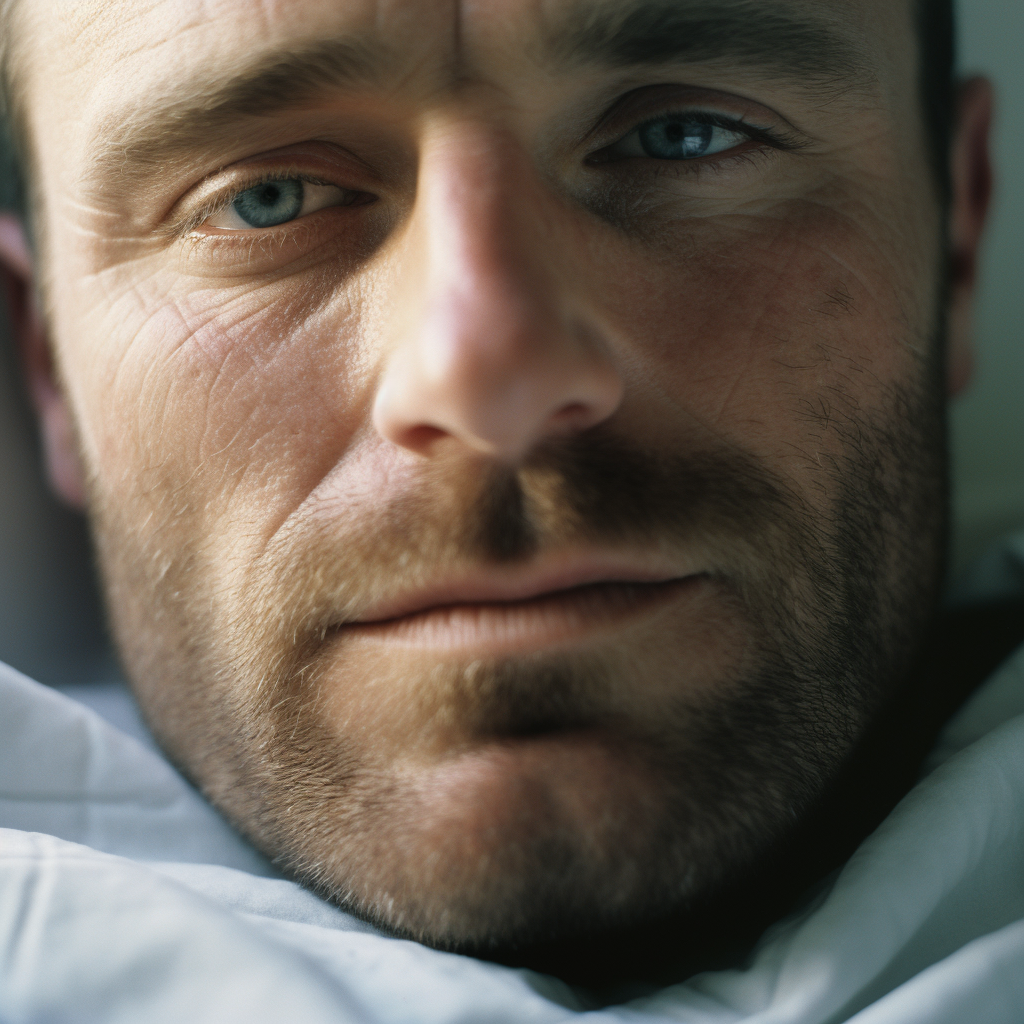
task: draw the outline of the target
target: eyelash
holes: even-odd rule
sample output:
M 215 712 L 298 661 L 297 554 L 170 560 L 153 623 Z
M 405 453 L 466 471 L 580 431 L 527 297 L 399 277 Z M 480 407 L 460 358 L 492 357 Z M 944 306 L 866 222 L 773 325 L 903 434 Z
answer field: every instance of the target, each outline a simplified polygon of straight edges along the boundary
M 752 141 L 756 141 L 773 148 L 785 151 L 791 151 L 800 147 L 800 143 L 795 136 L 771 129 L 762 128 L 740 119 L 735 119 L 709 112 L 698 111 L 691 116 L 698 123 L 744 134 Z
M 789 152 L 800 149 L 805 143 L 794 134 L 753 125 L 741 118 L 734 118 L 711 111 L 686 109 L 672 110 L 662 111 L 635 124 L 626 132 L 591 155 L 586 162 L 593 165 L 643 159 L 658 165 L 659 173 L 671 172 L 676 174 L 697 173 L 701 170 L 717 168 L 726 162 L 741 158 L 749 158 L 751 154 L 737 154 L 732 149 L 707 157 L 698 157 L 688 160 L 672 160 L 649 157 L 642 158 L 616 157 L 608 152 L 648 124 L 674 116 L 706 126 L 744 135 L 748 140 L 778 151 Z
M 234 201 L 246 191 L 274 181 L 297 180 L 313 185 L 336 187 L 346 191 L 359 192 L 360 190 L 347 190 L 335 183 L 316 176 L 285 168 L 266 171 L 236 183 L 206 200 L 199 208 L 191 212 L 175 229 L 175 233 L 181 236 L 191 235 L 210 218 L 231 206 Z M 296 221 L 288 221 L 276 227 L 281 229 L 293 227 Z M 275 229 L 270 227 L 261 232 L 265 234 Z

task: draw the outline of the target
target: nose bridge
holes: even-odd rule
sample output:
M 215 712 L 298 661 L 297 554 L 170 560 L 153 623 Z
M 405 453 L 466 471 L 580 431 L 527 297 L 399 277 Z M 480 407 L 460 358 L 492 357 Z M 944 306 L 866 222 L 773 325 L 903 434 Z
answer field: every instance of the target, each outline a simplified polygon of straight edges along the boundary
M 421 174 L 424 221 L 428 254 L 428 303 L 454 306 L 459 315 L 449 326 L 467 335 L 478 355 L 499 360 L 513 355 L 520 344 L 540 344 L 540 334 L 556 326 L 564 314 L 559 301 L 567 299 L 559 286 L 552 216 L 544 217 L 555 198 L 546 194 L 520 145 L 497 133 L 480 130 L 442 141 L 424 161 Z M 487 329 L 481 332 L 475 318 L 482 314 L 487 320 Z M 505 315 L 498 320 L 493 317 L 500 311 Z
M 404 258 L 418 264 L 396 301 L 403 311 L 392 320 L 399 328 L 374 405 L 374 423 L 380 433 L 393 442 L 427 455 L 433 441 L 443 436 L 495 459 L 514 463 L 548 435 L 584 429 L 606 417 L 620 402 L 621 386 L 603 347 L 581 313 L 559 231 L 562 213 L 557 196 L 546 186 L 528 154 L 514 136 L 487 125 L 460 125 L 423 142 L 418 187 Z

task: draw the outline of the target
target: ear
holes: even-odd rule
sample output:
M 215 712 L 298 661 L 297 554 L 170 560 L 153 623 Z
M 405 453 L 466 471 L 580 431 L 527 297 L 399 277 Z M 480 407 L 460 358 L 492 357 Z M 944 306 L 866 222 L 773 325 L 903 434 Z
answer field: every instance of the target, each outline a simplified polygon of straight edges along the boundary
M 993 173 L 990 150 L 990 132 L 993 110 L 993 93 L 991 83 L 984 78 L 972 78 L 962 83 L 959 96 L 958 117 L 952 152 L 952 207 L 950 213 L 951 292 L 950 297 L 947 381 L 949 394 L 954 397 L 966 388 L 973 370 L 973 310 L 979 259 L 979 248 L 993 190 Z
M 58 385 L 44 318 L 41 313 L 34 283 L 34 266 L 22 222 L 12 214 L 0 213 L 0 281 L 4 288 L 11 328 L 18 351 L 27 388 L 39 425 L 46 469 L 51 486 L 64 501 L 77 508 L 85 508 L 85 490 L 84 476 L 71 414 L 65 396 Z

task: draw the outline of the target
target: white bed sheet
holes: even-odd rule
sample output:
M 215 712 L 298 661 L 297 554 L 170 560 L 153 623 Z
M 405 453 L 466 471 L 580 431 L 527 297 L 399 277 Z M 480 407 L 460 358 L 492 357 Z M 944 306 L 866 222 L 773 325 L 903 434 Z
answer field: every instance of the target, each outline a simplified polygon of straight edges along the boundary
M 946 729 L 931 771 L 862 846 L 814 906 L 770 931 L 745 969 L 709 973 L 622 1006 L 587 1012 L 572 990 L 555 980 L 391 939 L 278 876 L 152 748 L 124 734 L 83 705 L 0 666 L 0 1022 L 33 1022 L 339 1022 L 649 1022 L 816 1024 L 853 1020 L 860 1024 L 1021 1024 L 1024 1005 L 1024 649 L 1011 658 Z

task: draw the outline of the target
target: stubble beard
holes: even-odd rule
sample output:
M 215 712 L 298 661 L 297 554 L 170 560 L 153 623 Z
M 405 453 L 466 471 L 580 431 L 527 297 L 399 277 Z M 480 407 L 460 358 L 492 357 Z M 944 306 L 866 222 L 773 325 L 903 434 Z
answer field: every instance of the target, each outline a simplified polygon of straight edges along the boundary
M 889 388 L 873 415 L 829 416 L 835 445 L 819 472 L 827 502 L 818 506 L 743 451 L 716 449 L 689 456 L 653 455 L 602 429 L 544 451 L 515 473 L 448 467 L 371 518 L 343 515 L 319 531 L 307 522 L 279 532 L 261 557 L 226 574 L 186 533 L 144 532 L 131 503 L 93 494 L 93 523 L 118 645 L 147 719 L 167 752 L 236 826 L 284 869 L 312 889 L 387 930 L 445 948 L 474 952 L 635 924 L 696 903 L 785 839 L 837 772 L 867 723 L 906 673 L 936 601 L 944 553 L 946 494 L 944 410 L 936 365 L 929 359 L 911 385 Z M 513 564 L 566 541 L 651 544 L 652 537 L 669 548 L 701 547 L 724 619 L 741 626 L 744 648 L 714 685 L 686 685 L 647 716 L 625 717 L 617 693 L 643 695 L 649 682 L 623 659 L 577 654 L 441 664 L 421 678 L 398 680 L 411 745 L 455 740 L 453 757 L 515 746 L 517 774 L 485 829 L 457 799 L 439 806 L 370 745 L 338 728 L 332 694 L 342 674 L 343 620 L 385 581 L 391 586 L 461 561 Z M 558 754 L 558 737 L 569 732 L 594 740 L 600 757 Z M 521 753 L 535 742 L 536 762 Z

